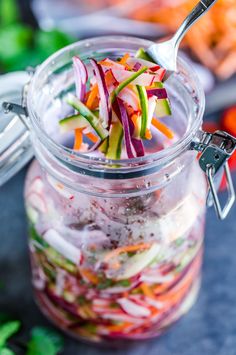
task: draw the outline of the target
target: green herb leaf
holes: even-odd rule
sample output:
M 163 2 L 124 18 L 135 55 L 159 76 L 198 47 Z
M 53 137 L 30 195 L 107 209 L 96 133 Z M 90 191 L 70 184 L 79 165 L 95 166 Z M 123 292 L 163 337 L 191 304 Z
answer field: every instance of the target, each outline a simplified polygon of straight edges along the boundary
M 104 289 L 108 288 L 108 287 L 112 286 L 113 283 L 111 279 L 106 279 L 102 281 L 98 284 L 97 288 L 101 290 Z
M 0 23 L 3 27 L 16 22 L 18 19 L 18 8 L 16 0 L 1 0 L 0 3 Z
M 11 349 L 7 348 L 4 348 L 0 349 L 0 355 L 15 355 L 15 351 L 14 353 Z
M 55 355 L 59 353 L 62 349 L 63 347 L 63 338 L 56 332 L 54 330 L 42 327 L 35 327 L 32 331 L 32 337 L 28 344 L 28 347 L 26 355 L 45 355 L 45 348 L 46 350 L 47 355 Z
M 6 345 L 5 344 L 8 339 L 19 330 L 21 323 L 18 321 L 10 321 L 0 326 L 0 348 L 1 348 Z

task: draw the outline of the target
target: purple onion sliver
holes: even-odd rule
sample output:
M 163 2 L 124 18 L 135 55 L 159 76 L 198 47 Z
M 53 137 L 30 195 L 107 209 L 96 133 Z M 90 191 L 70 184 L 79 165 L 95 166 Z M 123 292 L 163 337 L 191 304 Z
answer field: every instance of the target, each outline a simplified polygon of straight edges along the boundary
M 136 153 L 137 157 L 141 157 L 145 156 L 145 152 L 143 143 L 141 139 L 136 138 L 132 138 L 132 143 Z
M 109 127 L 111 120 L 111 110 L 109 107 L 109 95 L 105 80 L 105 78 L 103 70 L 100 64 L 98 64 L 96 60 L 92 59 L 90 59 L 91 64 L 93 68 L 94 69 L 99 91 L 101 103 L 101 111 L 100 113 L 102 118 Z
M 167 99 L 168 97 L 166 90 L 167 89 L 161 88 L 157 88 L 155 89 L 148 89 L 147 92 L 148 97 L 155 96 L 159 99 Z
M 138 62 L 137 61 L 133 67 L 133 71 L 137 71 L 136 72 L 143 66 Z
M 142 140 L 141 139 L 132 137 L 133 134 L 135 129 L 133 122 L 129 118 L 129 125 L 131 137 L 131 141 L 137 156 L 138 157 L 140 157 L 145 156 L 145 152 Z
M 119 108 L 120 114 L 118 117 L 122 118 L 121 119 L 124 132 L 124 136 L 126 149 L 128 158 L 133 159 L 131 158 L 135 158 L 134 153 L 133 155 L 132 148 L 131 137 L 130 132 L 129 121 L 126 109 L 122 100 L 117 97 L 116 100 Z
M 86 84 L 88 79 L 88 75 L 87 70 L 84 64 L 79 57 L 75 56 L 77 57 L 73 57 L 73 66 L 75 75 L 76 93 L 76 94 L 80 101 L 84 101 L 85 96 L 86 92 Z

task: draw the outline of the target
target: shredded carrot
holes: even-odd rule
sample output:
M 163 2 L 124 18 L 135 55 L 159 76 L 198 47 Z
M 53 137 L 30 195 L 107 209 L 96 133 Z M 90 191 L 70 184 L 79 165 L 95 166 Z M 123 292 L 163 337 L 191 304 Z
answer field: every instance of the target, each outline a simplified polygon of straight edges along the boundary
M 131 324 L 133 323 L 125 322 L 124 323 L 116 325 L 110 325 L 106 326 L 106 330 L 107 329 L 111 332 L 118 332 L 123 330 L 133 325 Z
M 77 129 L 75 129 L 75 137 L 73 149 L 75 150 L 79 150 L 80 149 L 83 142 L 83 129 L 79 128 Z
M 158 120 L 154 118 L 153 117 L 152 122 L 153 126 L 156 128 L 167 137 L 167 138 L 172 139 L 174 138 L 174 134 L 170 128 L 169 128 L 164 124 Z
M 109 67 L 113 67 L 114 65 L 114 63 L 109 62 L 105 60 L 101 61 L 100 60 L 99 64 Z
M 94 101 L 98 94 L 98 86 L 96 83 L 91 90 L 87 100 L 86 105 L 89 109 L 92 109 Z
M 80 269 L 80 272 L 82 276 L 93 284 L 97 285 L 99 283 L 99 279 L 98 278 L 93 272 L 88 269 Z
M 129 252 L 133 252 L 141 250 L 149 249 L 150 248 L 152 244 L 150 243 L 139 243 L 141 244 L 127 246 L 121 247 L 111 251 L 105 256 L 104 261 L 108 261 L 112 258 L 122 253 Z
M 145 136 L 146 139 L 151 140 L 152 138 L 151 130 L 150 129 L 146 129 Z
M 144 294 L 146 296 L 150 298 L 155 298 L 155 296 L 152 290 L 147 284 L 143 282 L 140 286 L 139 286 L 142 291 Z
M 91 132 L 87 133 L 86 132 L 86 136 L 94 143 L 97 143 L 99 138 Z
M 130 56 L 129 53 L 126 53 L 121 59 L 119 62 L 119 64 L 123 64 L 122 65 L 126 64 L 127 60 Z
M 137 114 L 133 114 L 131 117 L 132 123 L 133 121 L 134 126 L 137 126 L 137 122 L 139 117 Z

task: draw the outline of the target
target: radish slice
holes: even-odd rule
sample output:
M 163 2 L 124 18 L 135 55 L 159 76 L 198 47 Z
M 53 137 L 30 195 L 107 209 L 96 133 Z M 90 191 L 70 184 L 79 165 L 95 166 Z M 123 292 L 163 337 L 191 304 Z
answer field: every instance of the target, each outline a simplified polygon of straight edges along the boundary
M 110 313 L 107 312 L 107 313 L 99 315 L 104 319 L 107 319 L 116 321 L 127 322 L 135 324 L 142 324 L 145 320 L 146 319 L 141 319 L 129 316 L 125 314 L 116 312 Z
M 115 68 L 123 70 L 124 68 L 124 66 L 123 65 L 118 63 L 119 62 L 112 61 L 111 59 L 107 58 L 105 59 L 104 59 L 100 65 L 103 66 L 101 67 L 106 69 Z M 112 65 L 113 66 L 107 66 L 109 65 L 105 66 L 107 65 L 102 63 L 108 63 Z
M 41 194 L 44 186 L 42 179 L 39 177 L 35 177 L 37 178 L 34 178 L 29 187 L 29 192 L 35 192 L 40 194 L 40 192 Z
M 151 311 L 149 309 L 142 306 L 138 305 L 130 300 L 125 298 L 120 298 L 122 299 L 118 299 L 117 302 L 122 308 L 125 312 L 134 317 L 148 317 L 151 315 Z
M 30 192 L 26 197 L 26 203 L 30 205 L 38 211 L 42 213 L 46 213 L 47 211 L 47 206 L 45 201 L 41 194 L 40 194 L 36 192 Z
M 79 57 L 75 56 L 74 58 L 73 56 L 73 66 L 75 75 L 76 93 L 76 94 L 80 101 L 84 101 L 86 90 L 86 84 L 88 79 L 88 75 L 87 70 L 84 64 Z
M 47 243 L 59 253 L 72 262 L 77 265 L 80 263 L 81 259 L 81 251 L 77 248 L 71 244 L 66 241 L 57 231 L 53 229 L 49 229 L 43 236 Z
M 168 274 L 170 275 L 162 275 L 158 274 L 154 275 L 144 275 L 146 274 L 142 275 L 141 274 L 140 281 L 152 284 L 153 283 L 157 283 L 159 284 L 173 281 L 174 277 L 175 276 Z
M 139 58 L 130 57 L 127 59 L 127 63 L 130 67 L 134 67 L 137 63 L 141 65 L 141 66 L 145 66 L 149 68 L 152 68 L 158 66 L 155 63 Z M 157 67 L 161 68 L 160 67 L 160 66 Z
M 151 122 L 155 111 L 156 105 L 156 100 L 157 100 L 155 96 L 153 96 L 148 99 L 148 116 L 147 125 L 147 129 L 150 129 L 151 125 Z
M 160 77 L 158 76 L 160 75 L 143 73 L 143 74 L 140 75 L 130 83 L 134 85 L 146 86 L 150 86 L 155 82 L 160 82 Z M 112 68 L 112 71 L 115 78 L 119 83 L 124 81 L 132 76 L 134 73 L 133 71 L 121 70 Z
M 98 86 L 100 98 L 100 116 L 104 122 L 104 126 L 105 128 L 110 125 L 111 121 L 111 111 L 109 103 L 109 95 L 108 90 L 106 85 L 104 73 L 101 66 L 94 59 L 90 59 L 91 64 L 94 70 Z
M 133 93 L 135 92 L 129 88 L 125 87 L 118 95 L 118 97 L 124 101 L 127 105 L 132 107 L 135 110 L 133 111 L 138 111 L 140 109 L 139 104 L 139 102 L 137 94 Z

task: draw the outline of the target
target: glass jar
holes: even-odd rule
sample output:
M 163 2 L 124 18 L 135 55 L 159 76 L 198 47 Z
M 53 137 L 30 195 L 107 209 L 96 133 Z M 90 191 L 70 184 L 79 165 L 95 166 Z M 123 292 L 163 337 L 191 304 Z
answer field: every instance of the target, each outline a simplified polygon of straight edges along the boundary
M 186 62 L 179 60 L 179 71 L 173 75 L 166 84 L 174 115 L 168 122 L 181 139 L 165 149 L 142 158 L 114 161 L 83 155 L 62 145 L 64 137 L 59 138 L 57 123 L 58 119 L 66 116 L 68 108 L 62 98 L 70 91 L 75 91 L 71 57 L 78 54 L 85 62 L 89 58 L 119 57 L 126 52 L 135 53 L 138 48 L 150 46 L 151 42 L 134 38 L 114 37 L 104 37 L 79 42 L 63 49 L 51 57 L 38 68 L 29 85 L 26 97 L 27 116 L 23 119 L 30 128 L 36 160 L 32 163 L 27 176 L 25 188 L 25 202 L 29 225 L 29 244 L 35 297 L 43 313 L 60 328 L 77 338 L 92 342 L 100 342 L 113 345 L 134 340 L 151 338 L 157 336 L 189 310 L 196 299 L 200 285 L 203 248 L 205 209 L 207 193 L 207 180 L 203 171 L 205 167 L 210 182 L 218 167 L 207 164 L 210 135 L 205 135 L 200 131 L 204 109 L 204 94 L 198 79 Z M 224 149 L 219 144 L 219 160 Z M 217 198 L 212 180 L 213 198 Z M 235 146 L 227 150 L 228 156 L 234 150 Z M 196 150 L 203 152 L 200 159 Z M 215 134 L 210 138 L 215 142 Z M 216 155 L 217 143 L 214 147 Z

